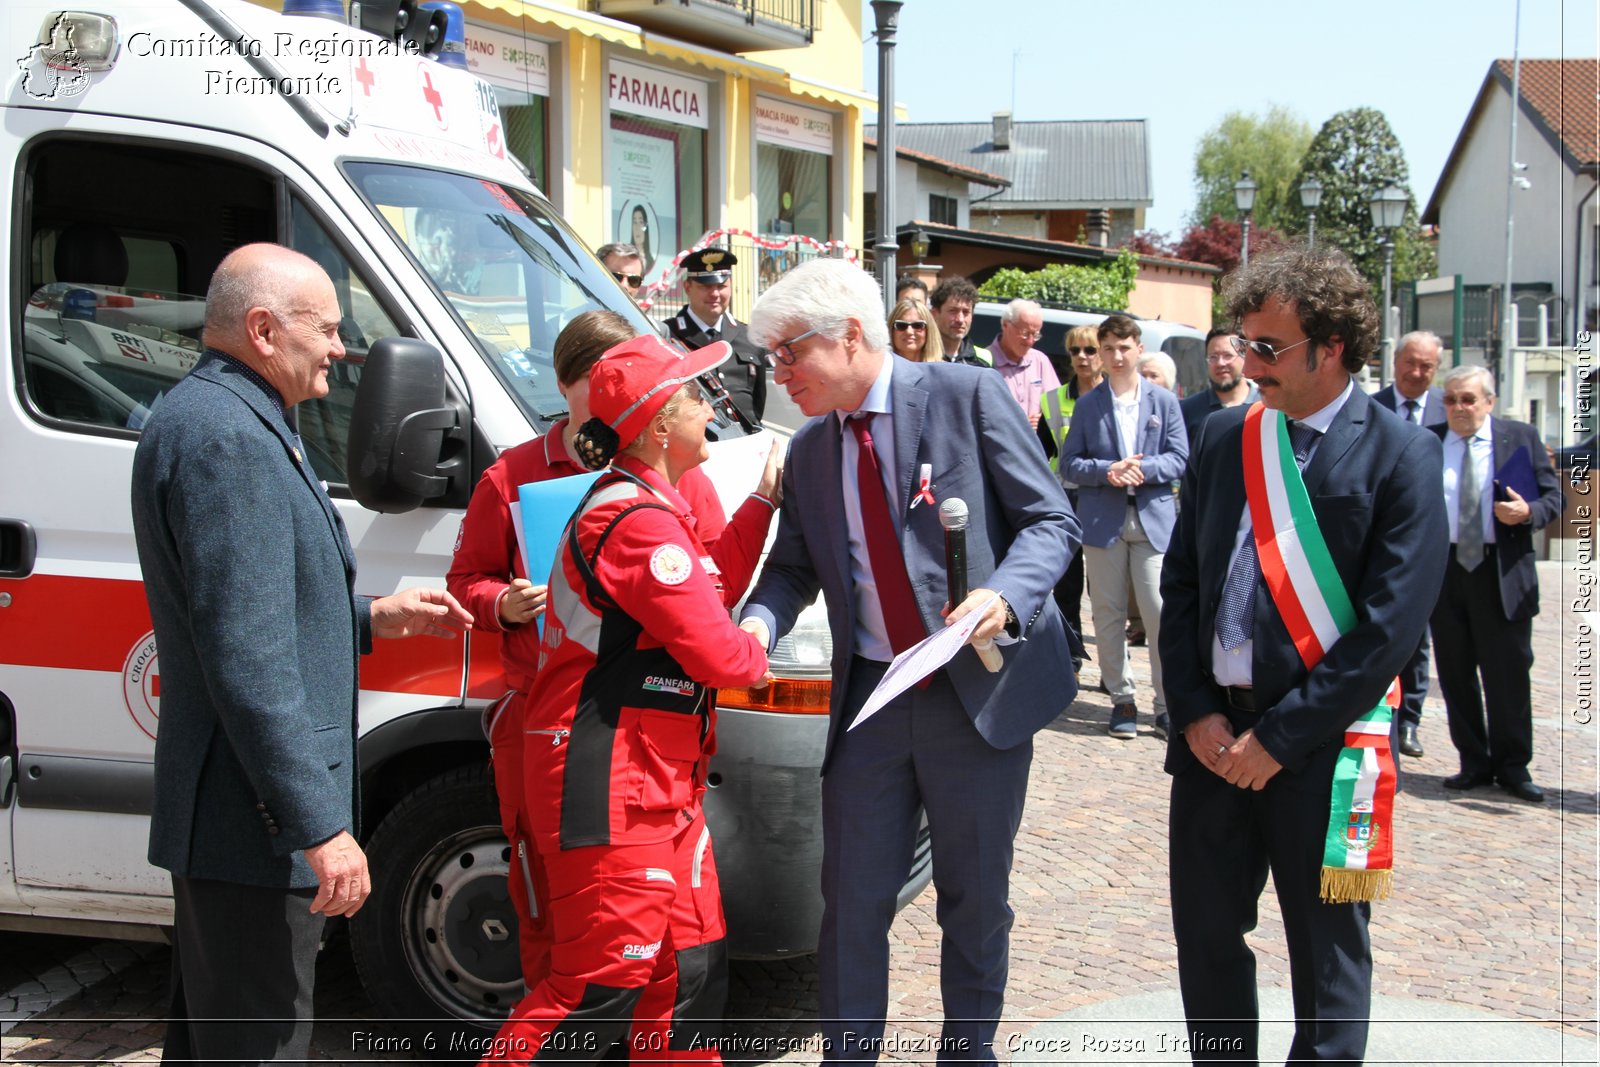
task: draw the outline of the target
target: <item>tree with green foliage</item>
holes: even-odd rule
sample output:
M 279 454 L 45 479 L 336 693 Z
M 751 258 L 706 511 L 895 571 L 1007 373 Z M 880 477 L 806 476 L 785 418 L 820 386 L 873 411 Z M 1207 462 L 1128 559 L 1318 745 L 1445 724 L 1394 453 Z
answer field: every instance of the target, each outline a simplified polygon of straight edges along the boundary
M 1214 217 L 1230 220 L 1238 219 L 1233 187 L 1246 169 L 1259 185 L 1251 215 L 1254 224 L 1284 232 L 1297 232 L 1304 227 L 1299 211 L 1298 179 L 1303 155 L 1312 140 L 1312 126 L 1290 109 L 1273 104 L 1264 115 L 1231 111 L 1201 137 L 1195 152 L 1194 175 L 1197 202 L 1191 221 L 1202 226 Z
M 1372 196 L 1391 182 L 1407 190 L 1408 204 L 1402 225 L 1392 234 L 1395 244 L 1393 275 L 1394 283 L 1428 276 L 1436 270 L 1435 253 L 1420 231 L 1416 201 L 1410 196 L 1408 168 L 1399 142 L 1382 112 L 1371 108 L 1355 108 L 1333 115 L 1319 130 L 1308 147 L 1295 184 L 1312 175 L 1322 182 L 1323 192 L 1316 216 L 1316 239 L 1319 245 L 1326 243 L 1344 249 L 1376 289 L 1381 288 L 1383 271 L 1382 235 L 1372 223 L 1370 204 Z M 1296 199 L 1294 231 L 1305 232 L 1305 213 Z
M 1071 304 L 1116 311 L 1125 310 L 1138 274 L 1138 259 L 1130 249 L 1122 248 L 1114 259 L 1102 265 L 1078 265 L 1054 264 L 1037 271 L 1026 271 L 1016 268 L 1006 268 L 996 272 L 979 290 L 979 295 L 985 299 L 1001 301 L 1022 298 L 1046 304 Z

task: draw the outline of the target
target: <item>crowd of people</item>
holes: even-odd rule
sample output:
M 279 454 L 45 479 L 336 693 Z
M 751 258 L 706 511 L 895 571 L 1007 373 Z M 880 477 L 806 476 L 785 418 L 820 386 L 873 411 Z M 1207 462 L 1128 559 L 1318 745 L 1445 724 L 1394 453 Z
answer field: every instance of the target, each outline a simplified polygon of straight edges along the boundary
M 659 338 L 606 310 L 579 314 L 559 335 L 553 363 L 570 415 L 492 463 L 472 496 L 445 589 L 357 598 L 349 538 L 284 417 L 293 404 L 325 394 L 327 368 L 342 357 L 333 284 L 315 263 L 276 245 L 249 245 L 226 258 L 207 293 L 206 357 L 152 417 L 139 442 L 132 507 L 165 681 L 150 858 L 172 872 L 177 909 L 170 1058 L 304 1059 L 309 1036 L 311 968 L 324 917 L 354 914 L 372 888 L 355 826 L 353 706 L 357 661 L 373 640 L 475 628 L 500 634 L 506 692 L 486 716 L 527 988 L 485 1062 L 529 1062 L 559 1039 L 562 1058 L 600 1058 L 619 1043 L 636 1059 L 713 1063 L 726 986 L 722 909 L 703 797 L 716 740 L 716 688 L 764 685 L 773 648 L 820 592 L 835 648 L 822 784 L 821 1024 L 826 1062 L 877 1060 L 888 1014 L 889 930 L 923 819 L 932 842 L 944 1013 L 939 1062 L 991 1062 L 1006 991 L 1013 845 L 1026 802 L 1034 735 L 1073 702 L 1089 651 L 1079 616 L 1086 586 L 1110 737 L 1136 737 L 1140 719 L 1128 654 L 1130 624 L 1144 631 L 1151 666 L 1150 729 L 1165 741 L 1171 788 L 1169 870 L 1179 980 L 1195 1058 L 1256 1058 L 1255 960 L 1246 942 L 1269 871 L 1284 919 L 1297 1020 L 1290 1059 L 1362 1059 L 1371 994 L 1370 906 L 1389 892 L 1396 751 L 1414 756 L 1431 641 L 1460 771 L 1442 784 L 1463 791 L 1494 783 L 1532 803 L 1531 620 L 1538 603 L 1531 534 L 1559 515 L 1562 490 L 1533 428 L 1495 415 L 1493 375 L 1468 365 L 1439 376 L 1441 342 L 1426 332 L 1400 338 L 1393 386 L 1370 397 L 1357 382 L 1379 347 L 1378 315 L 1365 282 L 1342 252 L 1294 247 L 1259 257 L 1226 279 L 1227 323 L 1206 336 L 1208 387 L 1179 403 L 1171 357 L 1143 348 L 1138 320 L 1118 313 L 1066 333 L 1067 384 L 1041 349 L 1042 308 L 1014 299 L 988 349 L 969 337 L 977 291 L 966 278 L 903 288 L 889 313 L 871 275 L 834 258 L 801 264 L 764 291 L 745 325 L 729 312 L 732 251 L 710 247 L 684 258 L 686 305 Z M 729 519 L 703 470 L 713 399 L 759 427 L 769 379 L 809 417 Z M 566 526 L 550 574 L 529 574 L 509 515 L 521 484 L 600 471 Z M 862 716 L 896 655 L 954 624 L 972 627 L 965 646 L 942 667 Z M 942 501 L 964 502 L 970 592 L 947 603 Z M 623 287 L 637 291 L 648 255 L 633 245 L 608 245 L 599 256 Z M 246 554 L 298 580 L 245 589 L 232 561 Z M 282 501 L 269 523 L 255 502 Z

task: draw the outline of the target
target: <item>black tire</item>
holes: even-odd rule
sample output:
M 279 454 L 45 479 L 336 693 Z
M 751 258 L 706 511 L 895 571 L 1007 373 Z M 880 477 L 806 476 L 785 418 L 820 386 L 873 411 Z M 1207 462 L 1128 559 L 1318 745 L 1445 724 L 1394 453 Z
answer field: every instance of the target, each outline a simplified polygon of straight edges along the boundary
M 423 783 L 397 803 L 372 834 L 366 846 L 373 885 L 372 895 L 350 923 L 351 948 L 361 982 L 377 1010 L 395 1022 L 412 1021 L 418 1030 L 456 1021 L 473 1036 L 492 1034 L 523 994 L 516 921 L 506 884 L 510 858 L 486 764 L 458 767 Z

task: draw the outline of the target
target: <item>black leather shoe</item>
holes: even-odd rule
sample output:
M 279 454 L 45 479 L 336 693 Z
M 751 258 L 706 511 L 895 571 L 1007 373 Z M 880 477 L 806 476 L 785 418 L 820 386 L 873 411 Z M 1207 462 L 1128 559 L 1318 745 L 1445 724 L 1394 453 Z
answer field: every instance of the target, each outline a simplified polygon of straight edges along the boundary
M 1406 722 L 1401 724 L 1399 747 L 1401 753 L 1407 757 L 1420 758 L 1424 755 L 1424 750 L 1418 737 L 1418 724 Z
M 1461 772 L 1460 773 L 1444 778 L 1441 784 L 1447 789 L 1454 790 L 1469 790 L 1481 786 L 1491 784 L 1492 778 L 1489 774 Z
M 1523 781 L 1512 783 L 1502 783 L 1502 787 L 1506 792 L 1519 799 L 1532 803 L 1543 803 L 1545 799 L 1542 789 L 1530 781 Z

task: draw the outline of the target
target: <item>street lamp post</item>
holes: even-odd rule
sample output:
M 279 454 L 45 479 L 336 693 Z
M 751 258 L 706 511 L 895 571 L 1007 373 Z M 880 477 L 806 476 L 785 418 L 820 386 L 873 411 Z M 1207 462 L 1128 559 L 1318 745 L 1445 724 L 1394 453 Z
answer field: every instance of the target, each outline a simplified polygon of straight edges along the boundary
M 1393 355 L 1390 319 L 1392 296 L 1392 267 L 1394 247 L 1393 232 L 1402 224 L 1409 201 L 1408 193 L 1398 185 L 1391 182 L 1372 196 L 1369 206 L 1374 227 L 1380 232 L 1383 243 L 1384 257 L 1382 327 L 1383 338 L 1381 384 L 1388 384 L 1393 379 Z
M 1250 176 L 1247 169 L 1242 172 L 1241 177 L 1234 185 L 1234 190 L 1236 206 L 1242 217 L 1241 266 L 1247 266 L 1249 257 L 1249 236 L 1252 211 L 1258 185 Z
M 894 51 L 902 0 L 871 0 L 875 18 L 879 62 L 878 95 L 877 198 L 878 233 L 875 246 L 875 263 L 885 302 L 885 313 L 892 311 L 897 255 L 895 197 L 895 172 L 897 145 L 894 110 Z
M 1319 207 L 1324 185 L 1313 176 L 1306 178 L 1299 186 L 1299 193 L 1302 206 L 1307 211 L 1308 221 L 1308 247 L 1315 249 L 1315 231 L 1316 209 Z

